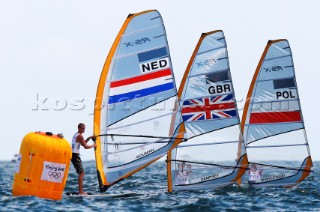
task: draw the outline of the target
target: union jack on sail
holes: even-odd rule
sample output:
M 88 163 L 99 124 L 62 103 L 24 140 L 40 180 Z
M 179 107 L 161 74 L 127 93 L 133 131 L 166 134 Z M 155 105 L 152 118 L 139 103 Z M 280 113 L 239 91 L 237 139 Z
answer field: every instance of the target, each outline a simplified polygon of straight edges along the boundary
M 233 117 L 237 116 L 233 94 L 229 94 L 225 95 L 221 95 L 212 97 L 207 97 L 187 100 L 183 102 L 182 115 L 183 121 L 192 121 L 207 120 L 227 118 Z

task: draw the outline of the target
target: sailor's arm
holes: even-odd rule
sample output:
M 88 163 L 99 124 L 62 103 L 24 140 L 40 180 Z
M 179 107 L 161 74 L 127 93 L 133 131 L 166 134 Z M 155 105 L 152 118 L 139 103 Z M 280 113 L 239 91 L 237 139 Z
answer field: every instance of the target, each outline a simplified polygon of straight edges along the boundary
M 91 138 L 95 137 L 96 136 L 91 136 L 86 139 L 84 139 L 82 135 L 78 135 L 77 140 L 85 149 L 89 149 L 97 146 L 95 145 L 97 144 L 88 145 L 87 143 L 90 139 Z

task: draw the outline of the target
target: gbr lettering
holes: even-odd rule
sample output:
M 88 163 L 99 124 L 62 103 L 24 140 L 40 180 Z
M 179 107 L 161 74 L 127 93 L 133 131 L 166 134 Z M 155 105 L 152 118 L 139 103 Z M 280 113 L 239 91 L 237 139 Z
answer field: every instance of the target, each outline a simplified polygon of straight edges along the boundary
M 228 92 L 231 92 L 231 89 L 230 84 L 223 84 L 225 85 L 221 85 L 209 86 L 208 91 L 211 94 L 216 94 Z

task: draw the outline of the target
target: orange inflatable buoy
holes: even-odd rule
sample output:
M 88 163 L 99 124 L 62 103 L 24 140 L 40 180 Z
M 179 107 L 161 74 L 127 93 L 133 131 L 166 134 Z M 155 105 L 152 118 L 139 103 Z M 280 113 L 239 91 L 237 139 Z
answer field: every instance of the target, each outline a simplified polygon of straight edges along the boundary
M 68 174 L 70 162 L 72 155 L 72 151 L 69 142 L 63 138 L 62 134 L 54 135 L 49 132 L 33 132 L 27 134 L 23 139 L 21 144 L 20 151 L 16 164 L 13 184 L 12 189 L 13 196 L 20 196 L 31 195 L 56 200 L 60 200 L 65 186 Z

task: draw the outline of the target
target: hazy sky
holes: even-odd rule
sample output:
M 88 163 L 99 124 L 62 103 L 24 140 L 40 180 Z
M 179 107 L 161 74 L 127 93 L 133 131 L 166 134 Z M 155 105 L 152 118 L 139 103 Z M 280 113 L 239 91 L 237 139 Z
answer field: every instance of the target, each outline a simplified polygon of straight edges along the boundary
M 292 50 L 304 119 L 312 155 L 315 160 L 320 160 L 318 111 L 320 83 L 315 80 L 320 79 L 319 68 L 320 1 L 316 0 L 303 1 L 293 0 L 244 1 L 188 0 L 124 0 L 108 1 L 104 0 L 88 1 L 79 0 L 67 1 L 57 0 L 53 1 L 33 0 L 26 1 L 4 0 L 0 2 L 0 92 L 1 98 L 0 121 L 1 137 L 0 160 L 10 160 L 19 150 L 22 139 L 29 131 L 50 131 L 56 133 L 62 132 L 70 142 L 79 122 L 84 122 L 87 126 L 85 137 L 92 134 L 93 116 L 93 106 L 97 85 L 103 65 L 114 39 L 128 14 L 156 8 L 161 14 L 165 23 L 175 76 L 179 85 L 187 64 L 201 33 L 218 29 L 223 30 L 227 41 L 232 76 L 237 99 L 240 100 L 245 98 L 254 72 L 268 39 L 287 38 Z M 82 157 L 87 160 L 94 160 L 93 150 L 82 150 Z M 241 110 L 244 101 L 238 105 Z

